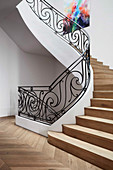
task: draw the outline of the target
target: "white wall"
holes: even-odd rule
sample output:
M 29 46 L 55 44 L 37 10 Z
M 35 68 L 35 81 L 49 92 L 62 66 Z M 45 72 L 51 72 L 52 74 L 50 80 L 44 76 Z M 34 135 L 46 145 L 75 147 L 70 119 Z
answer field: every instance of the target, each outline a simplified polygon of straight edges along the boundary
M 16 100 L 15 102 L 16 96 L 16 87 L 15 85 L 17 84 L 17 73 L 15 68 L 17 68 L 17 63 L 15 61 L 18 51 L 18 48 L 16 46 L 8 37 L 3 31 L 0 27 L 0 116 L 5 116 L 9 115 L 14 114 L 15 108 L 17 104 Z M 12 96 L 15 96 L 13 99 L 12 100 Z M 12 113 L 11 111 L 12 109 Z
M 25 85 L 30 85 L 35 86 L 39 85 L 39 86 L 43 85 L 47 85 L 47 86 L 51 84 L 54 80 L 56 75 L 56 63 L 58 62 L 52 55 L 48 56 L 39 56 L 22 52 L 23 51 L 19 51 L 18 70 L 18 81 L 20 82 L 18 82 L 20 86 Z M 61 64 L 60 65 L 62 68 Z
M 58 74 L 56 73 L 57 69 L 58 64 L 59 66 L 59 72 L 63 70 L 64 68 L 52 55 L 48 56 L 39 56 L 31 54 L 26 53 L 20 50 L 17 46 L 7 35 L 0 27 L 0 117 L 2 116 L 6 116 L 11 115 L 17 113 L 17 89 L 18 85 L 50 85 L 55 78 Z
M 113 68 L 113 51 L 112 53 L 113 47 L 113 0 L 91 0 L 91 25 L 90 29 L 91 47 L 91 53 L 93 57 L 95 57 L 100 60 L 104 62 L 104 64 L 107 64 Z
M 47 2 L 52 5 L 52 6 L 58 10 L 62 13 L 65 14 L 64 12 L 65 6 L 65 4 L 66 0 L 55 0 L 57 1 L 53 0 L 48 0 Z

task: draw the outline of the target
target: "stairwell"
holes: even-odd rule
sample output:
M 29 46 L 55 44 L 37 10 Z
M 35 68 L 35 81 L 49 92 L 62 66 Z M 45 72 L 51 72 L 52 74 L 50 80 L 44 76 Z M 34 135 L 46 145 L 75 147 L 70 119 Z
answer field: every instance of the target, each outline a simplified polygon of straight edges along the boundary
M 35 5 L 35 1 L 30 2 L 25 0 L 17 7 L 24 21 L 30 30 L 34 35 L 44 46 L 46 48 L 62 63 L 64 64 L 67 69 L 44 91 L 38 89 L 39 93 L 38 96 L 35 92 L 34 87 L 29 86 L 27 90 L 23 87 L 19 87 L 20 96 L 25 96 L 29 94 L 32 95 L 34 103 L 33 112 L 29 109 L 25 109 L 21 103 L 27 103 L 20 97 L 20 106 L 19 115 L 16 122 L 19 125 L 23 126 L 27 120 L 24 118 L 28 118 L 32 115 L 34 121 L 38 121 L 40 126 L 37 127 L 37 123 L 32 121 L 33 128 L 36 124 L 36 129 L 42 129 L 41 127 L 43 126 L 44 130 L 43 136 L 48 130 L 45 126 L 50 126 L 63 116 L 71 107 L 68 102 L 70 103 L 75 102 L 76 96 L 80 96 L 78 94 L 74 94 L 71 88 L 73 85 L 72 81 L 69 82 L 70 85 L 71 97 L 67 100 L 68 93 L 65 93 L 66 98 L 62 100 L 64 100 L 63 108 L 59 109 L 58 105 L 62 102 L 61 98 L 61 82 L 65 82 L 64 79 L 65 77 L 67 83 L 67 77 L 69 73 L 74 72 L 79 72 L 81 76 L 86 78 L 82 81 L 86 85 L 82 87 L 85 93 L 88 87 L 89 83 L 90 75 L 90 65 L 89 61 L 90 53 L 90 43 L 89 36 L 85 30 L 80 28 L 76 30 L 70 34 L 64 35 L 63 33 L 63 21 L 66 17 L 44 0 L 38 1 Z M 76 116 L 76 124 L 71 124 L 60 122 L 54 127 L 49 130 L 54 130 L 59 131 L 59 127 L 63 124 L 62 129 L 62 133 L 51 131 L 48 132 L 48 142 L 53 145 L 67 152 L 72 154 L 93 164 L 101 168 L 106 169 L 112 169 L 113 165 L 113 103 L 113 99 L 112 92 L 110 93 L 113 89 L 113 83 L 111 79 L 113 76 L 113 70 L 110 70 L 108 66 L 104 66 L 102 62 L 98 62 L 97 59 L 91 58 L 91 62 L 94 72 L 94 96 L 91 100 L 91 106 L 84 109 L 85 113 L 81 116 Z M 55 94 L 57 101 L 55 105 L 53 97 L 48 106 L 48 100 L 52 98 L 49 95 L 46 101 L 46 94 Z M 69 56 L 74 57 L 74 62 L 68 67 L 67 57 L 71 63 Z M 60 95 L 60 98 L 53 90 L 58 84 Z M 65 53 L 60 50 L 55 50 L 58 45 L 66 49 Z M 72 70 L 80 63 L 81 67 L 75 70 Z M 40 102 L 41 104 L 41 108 L 45 108 L 40 111 L 40 107 L 37 110 L 36 106 L 40 106 Z M 71 117 L 74 121 L 72 113 L 68 113 L 69 117 Z M 75 51 L 78 51 L 78 54 L 75 60 Z M 66 63 L 64 62 L 64 58 L 63 54 L 67 55 L 65 58 Z M 76 83 L 78 83 L 80 77 L 76 77 L 77 79 Z M 20 118 L 22 115 L 27 116 L 22 119 Z M 43 91 L 44 96 L 42 98 L 40 97 Z M 31 125 L 27 123 L 28 130 Z M 36 111 L 36 116 L 34 113 L 34 108 L 36 108 L 35 113 Z M 31 109 L 32 103 L 28 105 Z M 45 10 L 45 15 L 41 12 Z M 76 86 L 72 89 L 77 90 Z M 54 25 L 52 21 L 55 21 L 55 27 Z M 55 43 L 48 43 L 48 39 L 49 41 Z M 74 97 L 73 101 L 71 102 L 72 97 Z M 44 27 L 46 23 L 48 27 Z M 44 126 L 44 122 L 48 124 Z M 59 28 L 59 23 L 62 27 Z M 78 63 L 75 62 L 81 59 Z M 47 18 L 46 14 L 49 14 Z M 108 79 L 108 75 L 111 76 Z M 69 86 L 65 91 L 69 89 Z M 86 98 L 90 100 L 90 97 Z M 71 120 L 69 123 L 73 123 Z M 80 105 L 81 109 L 83 107 Z M 43 113 L 44 109 L 46 111 Z M 58 117 L 61 113 L 62 115 Z M 31 128 L 30 130 L 35 130 Z M 40 117 L 40 115 L 44 115 Z M 29 122 L 31 123 L 31 119 Z M 69 118 L 65 119 L 68 120 Z
M 48 134 L 48 142 L 53 145 L 84 160 L 89 162 L 103 169 L 109 170 L 113 170 L 113 115 L 113 70 L 109 69 L 109 66 L 106 66 L 95 58 L 91 58 L 91 63 L 94 73 L 94 88 L 93 97 L 91 100 L 91 106 L 89 107 L 84 108 L 84 115 L 82 116 L 77 116 L 76 119 L 76 124 L 67 125 L 63 125 L 62 128 L 62 133 L 55 132 L 49 131 Z

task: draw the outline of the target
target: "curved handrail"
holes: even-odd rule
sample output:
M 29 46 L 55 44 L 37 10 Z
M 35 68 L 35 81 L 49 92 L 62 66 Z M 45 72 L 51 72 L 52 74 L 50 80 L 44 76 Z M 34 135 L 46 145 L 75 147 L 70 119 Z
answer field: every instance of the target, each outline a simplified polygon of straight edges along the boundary
M 88 87 L 90 79 L 90 43 L 89 36 L 83 28 L 76 23 L 71 20 L 57 10 L 47 2 L 44 0 L 26 0 L 27 2 L 30 6 L 33 11 L 38 17 L 41 20 L 53 30 L 54 30 L 55 34 L 57 35 L 74 48 L 78 53 L 80 55 L 78 59 L 71 64 L 65 71 L 58 76 L 54 82 L 52 82 L 50 86 L 27 86 L 19 87 L 19 116 L 23 116 L 24 117 L 29 118 L 36 121 L 40 121 L 41 123 L 52 124 L 56 121 L 62 116 L 78 102 L 82 97 L 86 91 Z M 72 23 L 77 25 L 77 29 L 71 33 L 63 34 L 63 21 L 65 18 Z M 77 69 L 78 65 L 81 69 L 82 70 Z

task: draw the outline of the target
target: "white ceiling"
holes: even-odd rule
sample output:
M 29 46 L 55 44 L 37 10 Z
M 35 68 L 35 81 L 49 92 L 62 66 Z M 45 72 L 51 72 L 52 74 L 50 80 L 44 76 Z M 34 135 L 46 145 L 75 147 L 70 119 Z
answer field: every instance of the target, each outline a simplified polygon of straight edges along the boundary
M 32 53 L 42 55 L 51 55 L 41 44 L 34 36 L 29 30 L 25 24 L 16 8 L 16 5 L 22 0 L 0 0 L 0 25 L 2 28 L 16 44 L 24 51 L 29 52 L 27 53 Z

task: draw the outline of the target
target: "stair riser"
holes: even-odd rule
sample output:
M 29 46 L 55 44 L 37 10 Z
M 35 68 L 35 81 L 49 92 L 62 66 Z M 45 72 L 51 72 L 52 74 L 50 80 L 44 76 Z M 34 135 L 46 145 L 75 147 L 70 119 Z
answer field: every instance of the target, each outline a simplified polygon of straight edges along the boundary
M 93 67 L 100 66 L 100 67 L 104 66 L 103 63 L 94 62 L 90 62 L 91 66 Z
M 94 88 L 95 91 L 100 91 L 98 90 L 103 91 L 109 90 L 107 91 L 113 91 L 113 85 L 95 85 Z
M 96 66 L 103 66 L 103 62 L 94 61 L 90 61 L 91 65 Z
M 100 69 L 93 69 L 94 74 L 103 74 L 101 73 L 107 74 L 105 73 L 113 75 L 113 71 L 112 70 Z
M 76 120 L 76 124 L 82 126 L 94 129 L 103 131 L 104 132 L 112 133 L 113 135 L 113 125 L 111 124 L 106 123 L 102 122 L 97 122 L 99 121 L 85 119 L 77 117 Z
M 100 69 L 103 70 L 101 69 L 109 70 L 109 66 L 99 65 L 93 65 L 92 63 L 92 68 L 95 69 Z
M 94 74 L 94 79 L 101 79 L 99 78 L 103 79 L 107 79 L 109 78 L 113 79 L 113 75 L 107 74 Z
M 63 133 L 64 133 L 69 136 L 73 137 L 86 142 L 99 146 L 110 150 L 113 150 L 113 140 L 107 139 L 103 137 L 97 136 L 92 134 L 86 133 L 88 132 L 83 132 L 76 129 L 73 129 L 63 126 Z
M 85 108 L 85 115 L 90 116 L 102 118 L 113 120 L 113 112 L 111 111 L 99 110 L 95 109 Z
M 100 92 L 94 92 L 93 95 L 94 98 L 106 98 L 113 99 L 113 92 L 106 92 L 108 93 Z
M 111 170 L 113 166 L 113 162 L 112 162 L 109 160 L 105 158 L 95 154 L 95 153 L 90 152 L 86 150 L 73 145 L 69 143 L 65 142 L 53 137 L 49 136 L 49 138 L 48 142 L 53 145 L 67 152 L 87 161 L 101 168 L 108 170 L 108 169 Z
M 97 59 L 95 58 L 91 58 L 90 56 L 90 61 L 93 62 L 97 62 Z
M 108 73 L 113 74 L 113 71 L 110 70 L 105 68 L 95 68 L 91 67 L 93 68 L 93 72 L 96 74 L 97 73 L 98 75 L 99 72 L 104 73 Z
M 94 79 L 94 84 L 97 85 L 113 85 L 113 79 L 103 79 L 105 80 L 101 79 Z
M 98 107 L 109 108 L 113 108 L 113 101 L 105 100 L 91 100 L 91 106 Z

